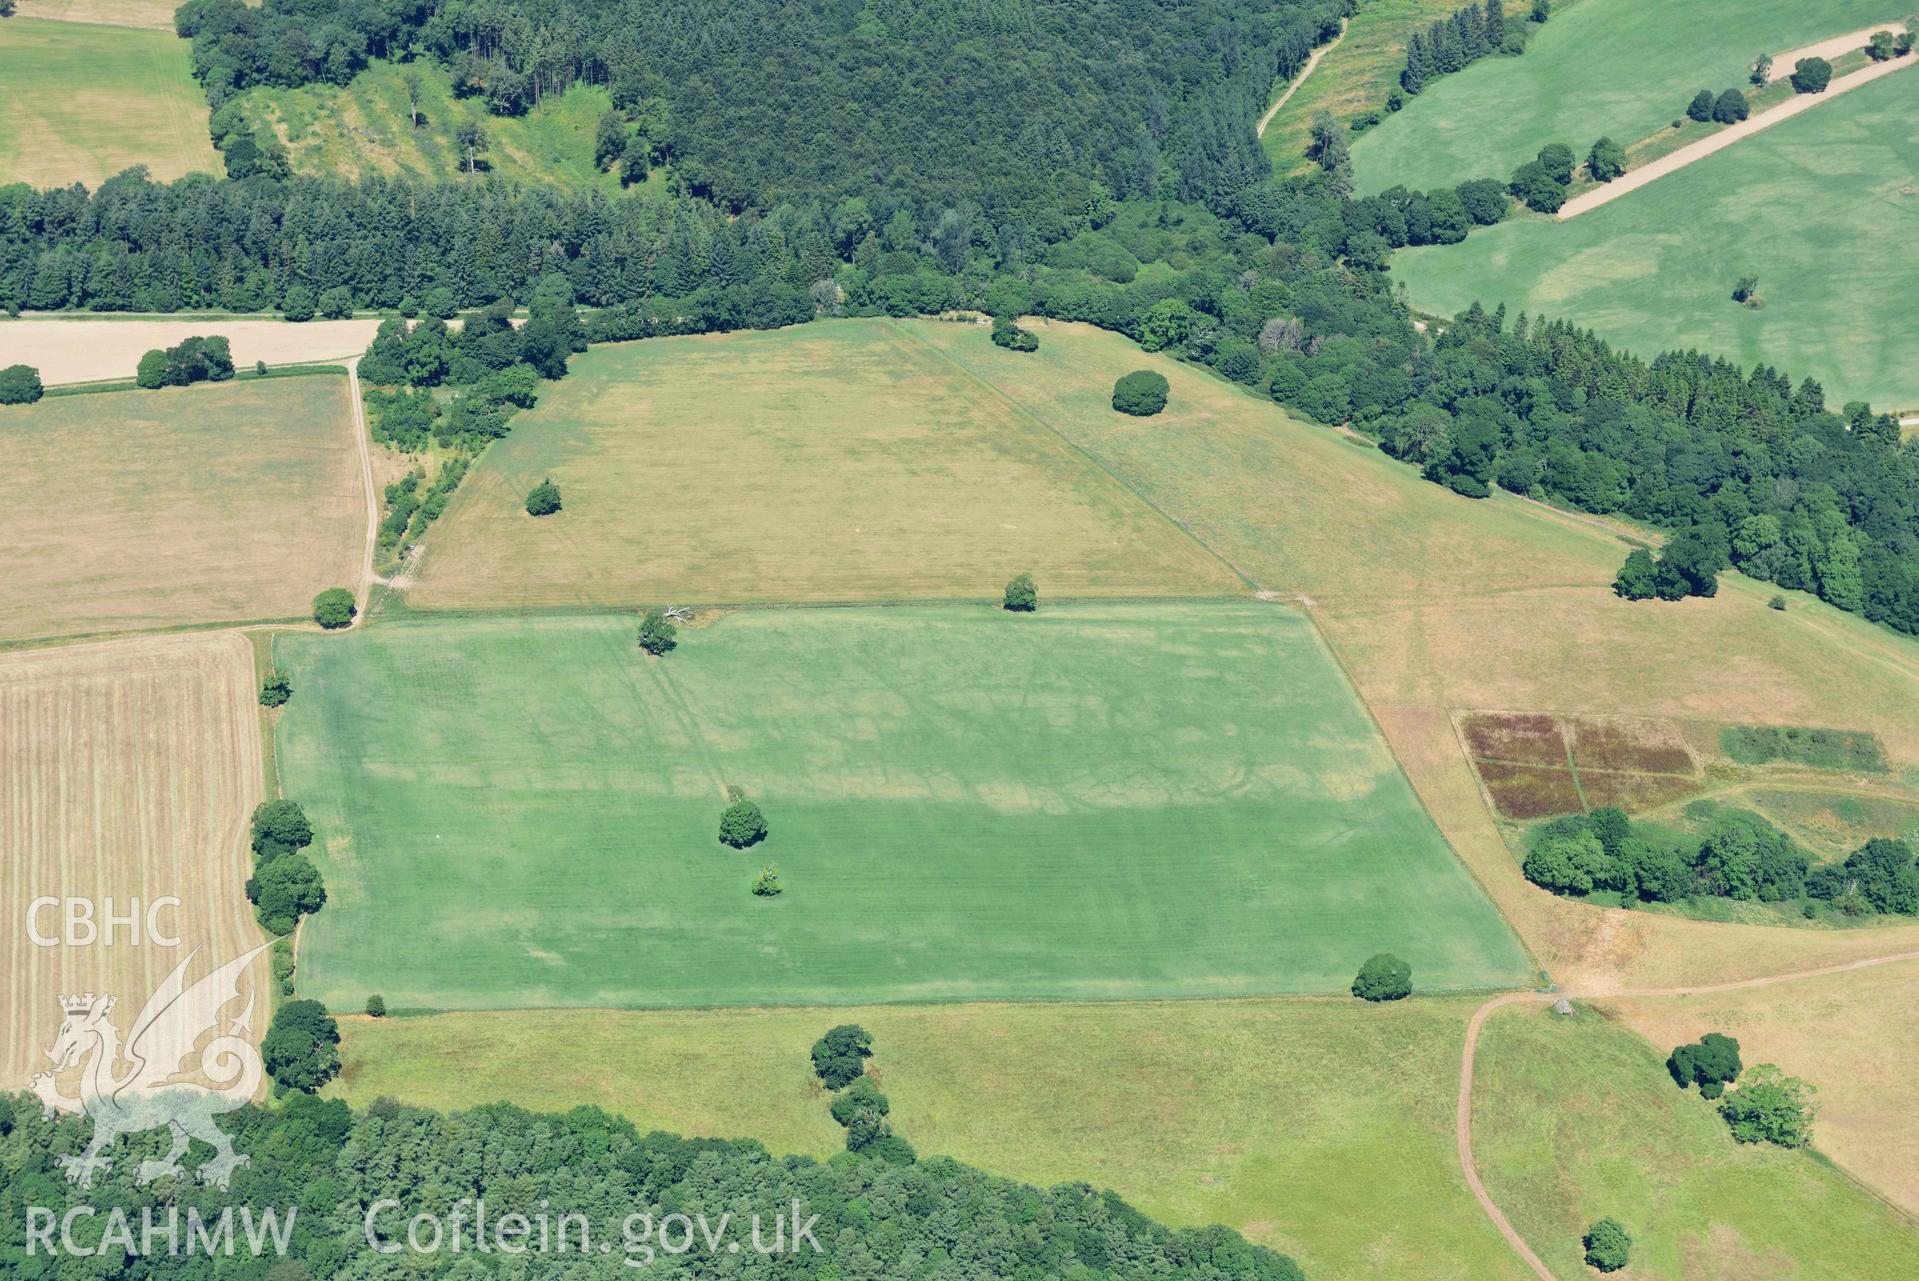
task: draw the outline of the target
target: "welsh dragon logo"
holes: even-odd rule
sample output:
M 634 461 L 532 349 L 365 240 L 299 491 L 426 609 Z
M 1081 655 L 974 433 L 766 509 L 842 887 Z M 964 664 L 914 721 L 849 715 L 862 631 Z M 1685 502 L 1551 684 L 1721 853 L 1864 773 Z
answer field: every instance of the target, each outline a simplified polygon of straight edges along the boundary
M 226 1189 L 235 1169 L 248 1163 L 212 1118 L 243 1106 L 254 1096 L 264 1076 L 261 1054 L 249 1037 L 255 997 L 249 987 L 245 1008 L 199 1050 L 200 1075 L 219 1084 L 210 1087 L 191 1080 L 177 1080 L 204 1033 L 217 1030 L 223 1009 L 241 996 L 240 983 L 245 968 L 271 944 L 257 947 L 189 985 L 184 976 L 198 950 L 188 953 L 144 1004 L 123 1046 L 111 1016 L 117 998 L 93 993 L 60 997 L 64 1020 L 48 1056 L 54 1068 L 33 1076 L 28 1087 L 48 1109 L 87 1115 L 95 1126 L 84 1152 L 58 1158 L 70 1181 L 90 1188 L 95 1172 L 110 1169 L 111 1161 L 101 1154 L 120 1136 L 167 1126 L 173 1143 L 164 1159 L 142 1161 L 137 1176 L 139 1184 L 184 1173 L 179 1161 L 193 1138 L 213 1146 L 216 1155 L 197 1169 L 201 1181 Z M 77 1097 L 61 1093 L 55 1078 L 85 1061 Z

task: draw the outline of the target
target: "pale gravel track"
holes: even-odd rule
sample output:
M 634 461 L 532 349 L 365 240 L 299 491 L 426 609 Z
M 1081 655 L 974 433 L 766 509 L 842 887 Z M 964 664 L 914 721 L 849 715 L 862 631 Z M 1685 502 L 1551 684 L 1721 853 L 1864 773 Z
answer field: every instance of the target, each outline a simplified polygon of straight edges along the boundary
M 357 371 L 360 358 L 356 356 L 345 362 L 356 445 L 360 459 L 367 515 L 367 525 L 361 569 L 355 592 L 356 613 L 353 625 L 358 626 L 364 619 L 374 581 L 374 559 L 377 543 L 380 507 L 374 474 L 369 433 Z
M 1456 1108 L 1456 1150 L 1462 1174 L 1485 1214 L 1521 1259 L 1541 1281 L 1560 1281 L 1526 1242 L 1487 1191 L 1480 1176 L 1472 1148 L 1472 1097 L 1477 1042 L 1486 1020 L 1501 1008 L 1520 1003 L 1540 1003 L 1576 998 L 1570 993 L 1523 992 L 1502 994 L 1483 1003 L 1470 1018 L 1464 1042 Z M 1860 970 L 1903 961 L 1919 961 L 1919 950 L 1904 952 L 1755 978 L 1699 985 L 1619 990 L 1592 994 L 1590 999 L 1631 999 L 1683 997 L 1739 991 Z
M 1340 31 L 1333 40 L 1313 51 L 1297 76 L 1292 80 L 1279 98 L 1267 111 L 1256 126 L 1256 135 L 1263 136 L 1269 124 L 1317 66 L 1323 55 L 1337 46 L 1345 35 L 1349 20 L 1342 19 Z
M 1919 57 L 1910 53 L 1833 80 L 1823 94 L 1801 94 L 1777 107 L 1754 116 L 1668 154 L 1567 201 L 1556 216 L 1562 221 L 1587 213 L 1758 132 L 1810 110 L 1841 95 L 1919 62 Z

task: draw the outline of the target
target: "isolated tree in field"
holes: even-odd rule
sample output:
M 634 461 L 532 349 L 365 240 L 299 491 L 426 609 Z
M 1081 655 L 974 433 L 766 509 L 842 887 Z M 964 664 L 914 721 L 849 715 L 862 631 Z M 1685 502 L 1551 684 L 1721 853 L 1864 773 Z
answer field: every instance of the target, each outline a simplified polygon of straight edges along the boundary
M 1803 94 L 1823 93 L 1831 81 L 1832 66 L 1825 58 L 1811 57 L 1798 60 L 1791 75 L 1791 81 L 1796 92 Z
M 1596 182 L 1610 182 L 1625 172 L 1627 159 L 1625 149 L 1609 137 L 1600 137 L 1593 145 L 1588 156 L 1587 169 Z
M 1714 102 L 1712 118 L 1715 122 L 1723 124 L 1733 124 L 1747 119 L 1750 113 L 1749 105 L 1743 92 L 1736 88 L 1728 88 L 1722 92 Z
M 1751 274 L 1741 275 L 1736 283 L 1731 295 L 1733 300 L 1742 304 L 1749 304 L 1757 295 L 1758 276 Z
M 1390 953 L 1381 953 L 1369 958 L 1360 969 L 1351 987 L 1354 996 L 1372 1002 L 1396 1001 L 1410 995 L 1412 989 L 1411 966 Z
M 262 706 L 273 708 L 281 707 L 290 699 L 293 689 L 289 678 L 283 674 L 276 672 L 268 675 L 263 682 L 259 695 L 259 701 Z
M 1112 407 L 1119 412 L 1141 417 L 1156 415 L 1164 409 L 1170 388 L 1168 381 L 1163 375 L 1151 370 L 1140 370 L 1124 375 L 1116 381 L 1112 396 Z
M 1037 605 L 1037 593 L 1035 583 L 1030 573 L 1021 573 L 1007 583 L 1003 598 L 1003 609 L 1009 612 L 1035 612 Z
M 376 1019 L 386 1017 L 387 1007 L 382 995 L 377 993 L 368 996 L 365 1006 L 365 1011 L 368 1016 Z
M 31 404 L 41 399 L 44 393 L 44 387 L 37 369 L 24 364 L 16 364 L 0 370 L 0 404 Z
M 768 830 L 766 821 L 760 808 L 751 800 L 739 799 L 730 803 L 723 812 L 719 825 L 718 838 L 720 842 L 736 849 L 745 848 L 757 843 L 765 838 Z
M 1873 33 L 1866 48 L 1867 55 L 1872 61 L 1881 62 L 1890 60 L 1895 54 L 1897 38 L 1892 30 L 1881 30 Z
M 1761 53 L 1753 64 L 1750 77 L 1751 84 L 1755 87 L 1763 88 L 1770 82 L 1773 63 L 1773 58 L 1768 54 Z
M 651 610 L 643 617 L 638 630 L 638 644 L 642 650 L 658 658 L 677 647 L 677 628 L 661 610 Z
M 166 351 L 162 349 L 153 349 L 146 352 L 139 361 L 136 372 L 136 386 L 142 389 L 158 389 L 166 385 L 169 362 Z
M 1700 89 L 1687 106 L 1686 115 L 1692 120 L 1703 123 L 1711 121 L 1715 101 L 1715 97 L 1709 89 Z
M 1784 1075 L 1776 1065 L 1762 1064 L 1752 1068 L 1743 1085 L 1720 1100 L 1720 1112 L 1730 1126 L 1733 1137 L 1740 1143 L 1766 1142 L 1789 1148 L 1803 1147 L 1810 1143 L 1812 1125 L 1817 1113 L 1814 1087 L 1802 1080 Z
M 349 589 L 336 587 L 319 593 L 312 601 L 312 617 L 323 629 L 334 630 L 350 626 L 357 612 L 354 594 Z
M 16 11 L 16 0 L 0 0 L 0 18 L 8 18 L 14 16 Z
M 563 509 L 560 491 L 550 478 L 544 479 L 529 492 L 525 500 L 525 509 L 528 514 L 535 517 L 550 515 Z
M 276 1012 L 261 1047 L 264 1066 L 279 1086 L 309 1093 L 316 1091 L 338 1074 L 340 1063 L 336 1048 L 340 1040 L 337 1024 L 321 1003 L 311 1000 L 294 1000 L 282 1005 Z
M 1615 1272 L 1626 1266 L 1630 1256 L 1631 1239 L 1624 1227 L 1615 1219 L 1608 1217 L 1593 1223 L 1581 1240 L 1585 1249 L 1584 1260 L 1586 1264 L 1602 1272 Z
M 417 131 L 420 121 L 420 106 L 423 94 L 423 77 L 417 67 L 409 66 L 403 77 L 403 81 L 409 109 L 411 127 Z
M 871 1034 L 857 1024 L 834 1026 L 811 1047 L 810 1056 L 816 1075 L 829 1090 L 841 1090 L 864 1074 L 864 1059 L 871 1057 L 873 1041 Z
M 1716 1032 L 1706 1033 L 1698 1042 L 1677 1046 L 1668 1058 L 1667 1067 L 1674 1080 L 1682 1089 L 1697 1084 L 1703 1097 L 1709 1099 L 1720 1098 L 1726 1085 L 1735 1081 L 1743 1067 L 1738 1040 Z
M 772 897 L 780 895 L 783 891 L 777 868 L 770 863 L 762 867 L 751 888 L 755 896 Z
M 477 119 L 470 117 L 461 122 L 455 133 L 456 144 L 464 158 L 464 169 L 470 178 L 477 170 L 479 159 L 489 148 L 489 141 L 486 131 Z

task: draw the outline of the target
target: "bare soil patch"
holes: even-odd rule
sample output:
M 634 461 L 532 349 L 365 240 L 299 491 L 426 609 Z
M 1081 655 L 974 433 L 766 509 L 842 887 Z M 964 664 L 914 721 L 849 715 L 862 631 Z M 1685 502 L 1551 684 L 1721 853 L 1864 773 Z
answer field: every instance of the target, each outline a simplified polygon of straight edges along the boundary
M 1574 765 L 1583 773 L 1589 769 L 1648 773 L 1696 775 L 1699 770 L 1676 725 L 1660 720 L 1572 718 L 1567 722 Z
M 1475 713 L 1462 717 L 1462 729 L 1473 756 L 1481 760 L 1517 762 L 1564 767 L 1567 761 L 1567 747 L 1557 718 L 1541 714 Z

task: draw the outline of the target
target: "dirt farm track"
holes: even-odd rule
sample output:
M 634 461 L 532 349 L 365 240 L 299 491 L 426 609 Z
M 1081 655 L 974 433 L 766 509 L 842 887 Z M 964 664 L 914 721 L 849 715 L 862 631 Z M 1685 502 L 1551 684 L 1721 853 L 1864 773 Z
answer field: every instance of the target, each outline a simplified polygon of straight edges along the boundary
M 191 977 L 262 941 L 246 898 L 248 816 L 262 794 L 262 753 L 251 646 L 242 634 L 171 635 L 0 655 L 0 850 L 0 912 L 4 912 L 4 982 L 0 984 L 0 1088 L 20 1088 L 39 1069 L 60 1025 L 60 994 L 110 991 L 120 998 L 114 1017 L 124 1033 L 155 985 L 194 947 L 200 949 Z M 112 946 L 38 946 L 25 926 L 30 903 L 43 897 L 101 900 L 111 896 L 116 915 L 168 895 L 181 905 L 156 917 L 179 946 L 130 945 L 127 927 L 118 927 Z M 264 1031 L 269 974 L 263 957 L 252 979 L 259 994 L 254 1034 Z M 35 914 L 35 933 L 56 937 L 63 932 L 62 910 L 50 906 Z

